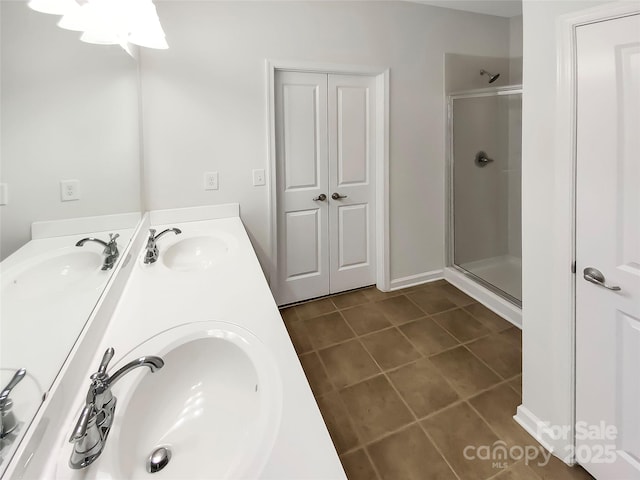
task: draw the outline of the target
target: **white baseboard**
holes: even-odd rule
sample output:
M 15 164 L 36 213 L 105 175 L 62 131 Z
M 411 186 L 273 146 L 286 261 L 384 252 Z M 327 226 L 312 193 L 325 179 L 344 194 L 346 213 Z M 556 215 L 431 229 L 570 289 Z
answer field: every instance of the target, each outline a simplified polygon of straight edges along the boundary
M 490 291 L 484 287 L 453 268 L 447 267 L 444 271 L 444 278 L 450 283 L 468 295 L 475 299 L 494 312 L 510 322 L 522 330 L 522 310 L 511 303 Z
M 528 409 L 522 405 L 518 406 L 516 415 L 512 418 L 539 443 L 548 451 L 568 465 L 572 466 L 576 463 L 574 457 L 568 452 L 572 451 L 571 444 L 567 443 L 568 439 L 559 439 L 554 436 L 551 429 L 549 428 L 549 424 L 542 421 Z
M 436 270 L 399 278 L 391 280 L 390 285 L 390 291 L 393 291 L 430 282 L 437 280 L 443 279 L 443 270 L 439 269 L 441 270 Z

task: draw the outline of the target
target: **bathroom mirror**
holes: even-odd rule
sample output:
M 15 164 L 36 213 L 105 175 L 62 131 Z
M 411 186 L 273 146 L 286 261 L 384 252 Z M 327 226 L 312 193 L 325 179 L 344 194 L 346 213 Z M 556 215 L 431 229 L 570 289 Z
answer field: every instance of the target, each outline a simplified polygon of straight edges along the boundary
M 0 6 L 1 38 L 0 261 L 1 284 L 0 301 L 0 388 L 4 388 L 21 368 L 27 370 L 10 393 L 12 419 L 4 411 L 0 447 L 0 475 L 27 428 L 84 326 L 129 241 L 139 219 L 141 210 L 138 75 L 137 61 L 118 47 L 88 44 L 79 41 L 79 33 L 61 29 L 56 24 L 60 18 L 29 10 L 26 1 L 1 1 Z M 97 237 L 109 246 L 91 240 L 75 245 L 85 237 Z M 109 245 L 109 234 L 118 235 Z M 0 397 L 0 408 L 7 408 Z

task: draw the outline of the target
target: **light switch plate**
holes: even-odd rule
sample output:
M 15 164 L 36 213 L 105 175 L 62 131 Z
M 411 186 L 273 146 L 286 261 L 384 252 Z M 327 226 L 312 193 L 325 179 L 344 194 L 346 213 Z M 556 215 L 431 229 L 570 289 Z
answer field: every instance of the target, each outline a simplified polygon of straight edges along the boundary
M 0 206 L 3 205 L 7 205 L 8 203 L 8 184 L 4 183 L 0 183 Z
M 256 186 L 264 186 L 266 182 L 265 177 L 265 170 L 263 169 L 254 169 L 253 172 L 253 185 Z
M 219 183 L 218 182 L 218 173 L 217 171 L 215 172 L 205 172 L 204 177 L 204 189 L 207 190 L 218 190 Z
M 60 180 L 60 187 L 61 201 L 71 201 L 80 199 L 79 180 L 75 179 L 71 179 L 67 180 Z

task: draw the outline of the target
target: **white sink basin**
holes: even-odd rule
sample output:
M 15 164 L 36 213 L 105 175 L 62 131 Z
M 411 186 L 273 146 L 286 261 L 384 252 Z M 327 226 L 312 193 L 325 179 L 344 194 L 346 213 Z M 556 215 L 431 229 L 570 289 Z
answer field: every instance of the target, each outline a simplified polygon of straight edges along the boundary
M 163 252 L 161 247 L 161 256 L 162 261 L 166 267 L 172 270 L 185 272 L 206 270 L 227 257 L 231 251 L 235 249 L 236 243 L 235 239 L 231 236 L 221 232 L 217 234 L 194 236 L 178 239 Z
M 114 423 L 103 453 L 92 465 L 82 470 L 71 470 L 67 464 L 72 446 L 63 446 L 58 468 L 58 478 L 122 479 L 230 478 L 258 478 L 268 458 L 279 426 L 281 407 L 281 385 L 277 368 L 268 350 L 253 334 L 235 325 L 222 322 L 201 322 L 184 325 L 164 332 L 137 347 L 109 370 L 114 370 L 132 359 L 145 355 L 160 355 L 166 366 L 152 374 L 145 366 L 131 373 L 114 386 L 113 393 L 118 399 Z M 148 456 L 160 446 L 171 450 L 171 459 L 165 468 L 151 475 L 145 470 Z
M 109 274 L 102 271 L 103 257 L 100 253 L 86 250 L 75 250 L 70 247 L 52 251 L 47 254 L 18 265 L 8 271 L 2 273 L 2 297 L 16 295 L 22 298 L 30 298 L 76 288 L 84 288 L 101 282 Z

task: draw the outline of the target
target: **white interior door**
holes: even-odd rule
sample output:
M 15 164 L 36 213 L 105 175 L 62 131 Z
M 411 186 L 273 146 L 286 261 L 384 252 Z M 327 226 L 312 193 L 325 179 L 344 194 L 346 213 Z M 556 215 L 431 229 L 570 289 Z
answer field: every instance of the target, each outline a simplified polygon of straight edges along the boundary
M 282 305 L 368 285 L 375 284 L 375 117 L 375 79 L 371 77 L 277 71 L 275 79 L 276 172 L 277 203 L 277 281 L 274 292 L 277 303 Z
M 280 305 L 329 294 L 328 202 L 326 198 L 328 190 L 327 115 L 327 75 L 319 74 L 277 71 L 275 81 L 276 162 L 278 253 L 276 300 Z
M 599 479 L 639 480 L 640 474 L 640 14 L 577 27 L 577 113 L 576 296 L 576 379 L 577 461 Z M 617 433 L 597 428 L 604 424 L 616 427 Z M 584 435 L 584 426 L 594 427 L 593 435 Z
M 340 75 L 328 75 L 329 189 L 331 193 L 329 203 L 330 276 L 330 292 L 334 293 L 375 283 L 375 260 L 375 161 L 375 79 L 371 77 Z

